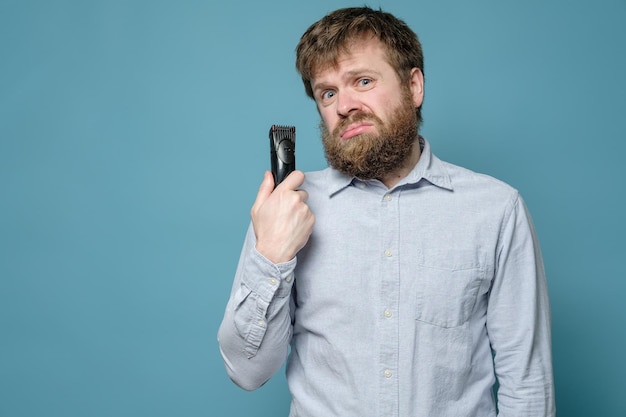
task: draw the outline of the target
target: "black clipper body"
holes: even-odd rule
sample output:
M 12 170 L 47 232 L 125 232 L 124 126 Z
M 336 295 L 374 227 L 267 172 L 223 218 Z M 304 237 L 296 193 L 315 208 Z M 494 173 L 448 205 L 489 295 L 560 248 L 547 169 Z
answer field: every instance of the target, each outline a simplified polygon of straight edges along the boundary
M 288 126 L 272 125 L 269 132 L 270 147 L 271 153 L 271 170 L 274 178 L 275 188 L 290 173 L 295 169 L 295 126 Z

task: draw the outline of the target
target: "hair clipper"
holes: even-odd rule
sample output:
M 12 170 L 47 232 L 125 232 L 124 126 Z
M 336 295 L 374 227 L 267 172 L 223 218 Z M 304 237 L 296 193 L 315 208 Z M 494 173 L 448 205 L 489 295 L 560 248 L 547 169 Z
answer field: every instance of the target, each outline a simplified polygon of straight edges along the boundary
M 295 170 L 295 126 L 288 126 L 272 125 L 269 132 L 271 164 L 271 169 L 274 179 L 275 187 L 286 178 L 288 174 Z

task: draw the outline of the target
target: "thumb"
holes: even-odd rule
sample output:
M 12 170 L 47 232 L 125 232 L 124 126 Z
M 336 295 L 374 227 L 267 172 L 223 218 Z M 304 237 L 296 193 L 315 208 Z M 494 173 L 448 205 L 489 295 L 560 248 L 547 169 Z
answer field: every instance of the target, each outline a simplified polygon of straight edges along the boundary
M 268 171 L 265 171 L 263 180 L 259 188 L 255 203 L 253 204 L 256 206 L 262 204 L 270 195 L 274 189 L 274 182 L 272 174 Z

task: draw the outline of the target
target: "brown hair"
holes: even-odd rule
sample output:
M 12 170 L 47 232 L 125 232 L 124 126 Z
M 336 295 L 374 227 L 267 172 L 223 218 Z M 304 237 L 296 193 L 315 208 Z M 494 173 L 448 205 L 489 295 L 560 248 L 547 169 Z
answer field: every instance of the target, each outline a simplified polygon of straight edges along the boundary
M 336 66 L 339 55 L 348 52 L 351 44 L 369 35 L 378 38 L 386 47 L 387 59 L 403 82 L 408 82 L 411 68 L 418 68 L 423 72 L 423 55 L 421 45 L 416 34 L 410 29 L 406 23 L 389 13 L 367 7 L 356 7 L 340 9 L 330 13 L 309 27 L 302 36 L 296 48 L 296 67 L 302 78 L 307 95 L 313 99 L 311 81 L 316 71 Z

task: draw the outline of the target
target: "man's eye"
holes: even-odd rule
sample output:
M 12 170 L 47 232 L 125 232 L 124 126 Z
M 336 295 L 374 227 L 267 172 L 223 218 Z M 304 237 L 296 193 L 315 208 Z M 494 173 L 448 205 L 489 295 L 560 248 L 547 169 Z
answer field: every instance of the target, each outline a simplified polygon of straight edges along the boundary
M 371 79 L 363 78 L 358 81 L 358 85 L 364 87 L 369 85 L 373 82 L 372 81 Z
M 334 91 L 328 90 L 326 91 L 324 91 L 321 96 L 322 98 L 322 100 L 328 100 L 334 97 L 335 93 Z

